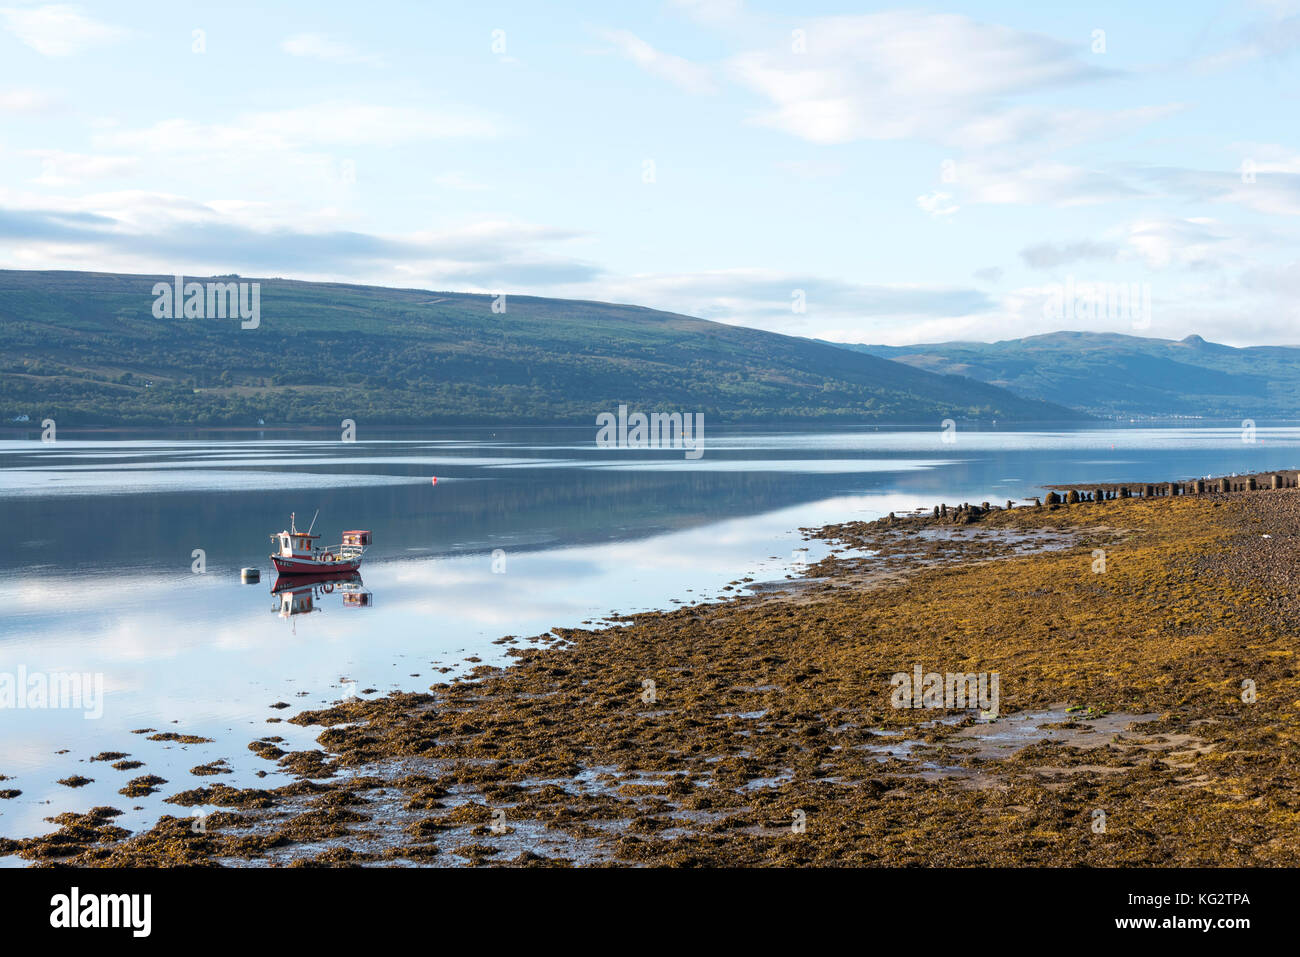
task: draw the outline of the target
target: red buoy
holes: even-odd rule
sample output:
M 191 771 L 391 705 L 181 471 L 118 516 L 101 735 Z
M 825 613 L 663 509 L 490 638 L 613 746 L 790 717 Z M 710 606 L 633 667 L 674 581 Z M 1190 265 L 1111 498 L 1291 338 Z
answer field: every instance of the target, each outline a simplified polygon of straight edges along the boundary
M 438 480 L 436 476 L 435 475 L 432 479 L 432 485 L 436 485 Z

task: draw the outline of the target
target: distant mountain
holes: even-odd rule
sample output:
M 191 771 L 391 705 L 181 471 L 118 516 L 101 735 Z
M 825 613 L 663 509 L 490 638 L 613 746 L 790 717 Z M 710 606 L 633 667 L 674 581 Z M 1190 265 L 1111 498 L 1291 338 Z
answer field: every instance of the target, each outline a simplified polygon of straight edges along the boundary
M 1024 396 L 1062 404 L 1105 417 L 1198 416 L 1208 418 L 1295 418 L 1300 415 L 1300 347 L 1233 347 L 1211 343 L 1194 334 L 1178 341 L 1102 333 L 1059 332 L 992 343 L 954 342 L 906 346 L 846 345 L 845 349 L 895 360 L 935 373 L 966 375 Z
M 336 427 L 344 417 L 376 424 L 560 423 L 593 425 L 597 414 L 627 403 L 629 410 L 703 412 L 711 422 L 923 423 L 935 427 L 945 417 L 1013 422 L 1079 421 L 1079 413 L 959 376 L 937 374 L 836 346 L 627 305 L 509 295 L 501 312 L 491 296 L 269 279 L 260 281 L 260 325 L 245 329 L 237 319 L 155 318 L 153 286 L 172 277 L 72 272 L 0 271 L 0 425 L 26 414 L 33 423 L 52 416 L 61 425 L 237 425 L 328 424 Z

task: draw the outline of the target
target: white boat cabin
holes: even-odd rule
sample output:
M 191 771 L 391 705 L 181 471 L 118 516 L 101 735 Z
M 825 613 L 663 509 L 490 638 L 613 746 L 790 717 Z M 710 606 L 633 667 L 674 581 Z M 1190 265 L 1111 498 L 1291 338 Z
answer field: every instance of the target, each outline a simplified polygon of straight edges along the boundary
M 322 536 L 299 532 L 295 530 L 283 530 L 275 536 L 279 547 L 279 556 L 286 558 L 310 558 L 314 550 L 313 542 Z

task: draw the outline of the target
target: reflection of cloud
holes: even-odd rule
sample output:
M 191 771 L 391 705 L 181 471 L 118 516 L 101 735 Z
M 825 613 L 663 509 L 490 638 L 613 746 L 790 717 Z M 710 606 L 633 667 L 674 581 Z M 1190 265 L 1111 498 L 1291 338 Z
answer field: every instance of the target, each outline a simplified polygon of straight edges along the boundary
M 677 460 L 611 463 L 597 466 L 605 469 L 633 471 L 675 471 L 782 472 L 805 474 L 844 474 L 912 471 L 930 469 L 948 463 L 930 460 L 878 459 L 854 459 L 730 460 L 710 459 L 707 455 L 697 460 L 681 461 Z
M 371 474 L 324 475 L 319 473 L 192 469 L 183 471 L 147 470 L 120 471 L 96 470 L 57 474 L 52 470 L 32 470 L 12 469 L 4 471 L 5 483 L 0 492 L 2 496 L 110 494 L 134 495 L 151 494 L 172 489 L 219 491 L 335 487 L 361 487 L 404 484 L 425 484 L 427 478 Z

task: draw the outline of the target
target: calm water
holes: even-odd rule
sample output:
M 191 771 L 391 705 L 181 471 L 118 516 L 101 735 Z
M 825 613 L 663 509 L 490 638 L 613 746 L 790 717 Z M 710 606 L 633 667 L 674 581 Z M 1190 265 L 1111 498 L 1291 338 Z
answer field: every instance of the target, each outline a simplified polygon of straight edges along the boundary
M 1300 461 L 1300 429 L 1261 429 L 1255 444 L 1243 444 L 1239 429 L 960 433 L 947 445 L 938 432 L 859 432 L 708 435 L 704 457 L 688 461 L 680 451 L 596 449 L 592 429 L 461 432 L 346 443 L 261 434 L 256 440 L 61 437 L 57 443 L 0 440 L 0 515 L 7 538 L 0 556 L 0 679 L 67 672 L 103 676 L 102 716 L 74 708 L 0 708 L 0 789 L 21 788 L 20 797 L 0 801 L 0 835 L 18 838 L 52 829 L 44 817 L 105 804 L 128 811 L 119 822 L 132 830 L 163 812 L 186 813 L 159 800 L 176 791 L 216 781 L 273 787 L 287 779 L 245 749 L 250 740 L 270 733 L 287 738 L 286 749 L 314 747 L 315 730 L 266 721 L 367 689 L 419 689 L 477 666 L 467 658 L 504 663 L 502 635 L 531 636 L 624 612 L 716 597 L 736 578 L 779 579 L 790 573 L 801 527 L 963 501 L 1020 499 L 1049 482 L 1171 479 L 1296 466 Z M 357 582 L 276 597 L 267 540 L 295 511 L 303 528 L 317 509 L 325 544 L 337 543 L 344 528 L 371 528 L 375 541 Z M 116 793 L 128 779 L 148 772 L 170 782 L 148 799 L 130 799 Z M 152 742 L 130 732 L 143 727 L 215 738 L 204 746 Z M 101 751 L 126 751 L 146 767 L 125 773 L 88 759 Z M 225 757 L 235 773 L 200 779 L 189 768 Z M 260 584 L 241 585 L 238 569 L 252 564 L 263 570 Z M 55 782 L 74 773 L 95 779 L 76 791 Z M 207 568 L 194 572 L 195 549 L 203 550 Z

